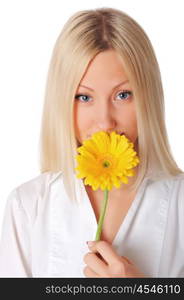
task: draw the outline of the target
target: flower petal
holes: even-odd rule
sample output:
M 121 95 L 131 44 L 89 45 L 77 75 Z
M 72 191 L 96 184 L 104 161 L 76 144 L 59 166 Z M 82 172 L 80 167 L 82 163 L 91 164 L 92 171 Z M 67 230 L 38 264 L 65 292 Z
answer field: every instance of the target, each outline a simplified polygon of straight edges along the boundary
M 92 135 L 91 139 L 85 140 L 82 145 L 77 150 L 79 154 L 75 157 L 78 164 L 75 169 L 78 178 L 84 178 L 84 184 L 92 186 L 93 191 L 99 188 L 103 190 L 107 189 L 108 190 L 112 189 L 113 185 L 114 187 L 119 188 L 122 182 L 128 183 L 128 177 L 134 176 L 136 172 L 132 169 L 140 162 L 136 152 L 135 152 L 133 148 L 133 144 L 125 136 L 121 136 L 112 131 L 111 134 L 101 131 Z

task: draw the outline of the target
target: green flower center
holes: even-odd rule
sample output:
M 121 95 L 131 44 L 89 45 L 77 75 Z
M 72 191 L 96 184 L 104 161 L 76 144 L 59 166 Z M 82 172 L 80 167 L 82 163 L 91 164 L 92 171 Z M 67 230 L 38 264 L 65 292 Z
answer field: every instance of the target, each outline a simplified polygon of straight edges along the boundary
M 110 165 L 109 161 L 103 161 L 102 165 L 103 165 L 104 168 L 108 168 Z

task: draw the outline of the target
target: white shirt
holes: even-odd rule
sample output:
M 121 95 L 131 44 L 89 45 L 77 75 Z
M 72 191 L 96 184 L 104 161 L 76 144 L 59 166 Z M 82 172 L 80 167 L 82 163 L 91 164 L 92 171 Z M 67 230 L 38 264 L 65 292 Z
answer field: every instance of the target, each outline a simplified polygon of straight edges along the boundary
M 46 172 L 15 188 L 9 195 L 6 206 L 3 224 L 0 248 L 0 277 L 85 277 L 83 270 L 85 266 L 83 259 L 84 255 L 89 251 L 86 241 L 94 240 L 97 227 L 96 218 L 82 180 L 76 178 L 77 194 L 81 200 L 80 204 L 71 202 L 65 191 L 62 179 L 62 173 Z M 136 196 L 129 210 L 114 239 L 112 244 L 118 253 L 134 262 L 141 272 L 150 277 L 184 277 L 184 175 L 180 175 L 170 179 L 164 179 L 155 182 L 146 177 L 139 188 Z

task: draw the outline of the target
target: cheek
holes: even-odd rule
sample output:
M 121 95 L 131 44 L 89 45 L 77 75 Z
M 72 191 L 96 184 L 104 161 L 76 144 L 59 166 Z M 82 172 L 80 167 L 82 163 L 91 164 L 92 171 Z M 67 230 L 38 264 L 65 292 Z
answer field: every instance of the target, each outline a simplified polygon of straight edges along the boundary
M 135 142 L 137 138 L 138 134 L 137 129 L 137 123 L 136 114 L 133 112 L 130 116 L 129 128 L 131 136 L 132 141 Z
M 79 124 L 79 119 L 80 121 L 78 108 L 75 104 L 74 106 L 74 109 L 73 114 L 74 126 L 75 134 L 78 138 L 78 132 L 79 128 L 78 130 Z
M 89 128 L 90 124 L 90 119 L 89 115 L 84 112 L 83 109 L 80 109 L 76 106 L 74 109 L 74 125 L 76 137 L 81 141 L 81 137 L 82 139 L 85 134 L 86 130 Z
M 133 111 L 128 115 L 129 119 L 128 117 L 129 121 L 128 119 L 129 127 L 132 128 L 132 130 L 137 130 L 137 124 L 136 113 Z
M 127 133 L 129 139 L 133 142 L 135 142 L 137 138 L 137 122 L 136 113 L 134 107 L 130 108 L 132 109 L 127 109 L 126 112 L 125 110 L 121 116 L 121 127 L 124 128 Z

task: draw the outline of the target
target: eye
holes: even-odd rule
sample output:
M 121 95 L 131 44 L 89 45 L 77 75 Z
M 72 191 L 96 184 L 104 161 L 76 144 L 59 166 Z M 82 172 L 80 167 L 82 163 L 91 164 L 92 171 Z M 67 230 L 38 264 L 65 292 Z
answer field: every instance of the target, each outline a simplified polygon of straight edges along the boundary
M 131 97 L 132 96 L 132 92 L 127 90 L 125 90 L 117 94 L 117 96 L 120 96 L 120 99 L 125 99 L 125 100 Z
M 117 96 L 120 96 L 120 100 L 128 100 L 126 99 L 131 98 L 132 94 L 132 92 L 127 90 L 124 90 L 117 94 Z M 84 103 L 92 102 L 91 101 L 91 97 L 87 95 L 83 94 L 77 94 L 75 97 L 75 99 L 79 100 Z
M 89 99 L 90 97 L 86 95 L 80 94 L 79 94 L 75 96 L 75 99 L 79 100 L 83 102 L 89 102 Z

